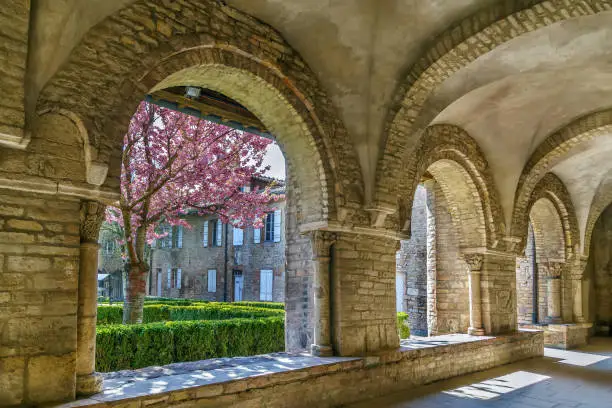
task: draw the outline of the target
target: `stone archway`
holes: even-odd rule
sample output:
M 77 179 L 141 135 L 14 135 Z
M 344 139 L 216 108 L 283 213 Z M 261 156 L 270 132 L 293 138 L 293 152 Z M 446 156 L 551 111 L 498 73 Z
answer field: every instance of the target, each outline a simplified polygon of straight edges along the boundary
M 402 243 L 398 265 L 406 269 L 406 281 L 416 281 L 418 287 L 408 289 L 418 298 L 423 289 L 423 281 L 427 280 L 427 330 L 429 334 L 470 331 L 476 334 L 482 334 L 481 321 L 474 327 L 473 315 L 481 314 L 480 275 L 484 254 L 499 243 L 498 231 L 503 231 L 503 224 L 494 186 L 485 160 L 475 142 L 461 129 L 447 125 L 438 125 L 428 128 L 427 137 L 419 148 L 419 162 L 408 173 L 416 180 L 427 179 L 423 184 L 427 193 L 416 183 L 409 185 L 404 181 L 405 190 L 402 216 L 405 231 L 409 228 L 419 235 Z M 420 253 L 427 259 L 422 262 L 402 263 L 404 252 Z M 410 294 L 406 297 L 408 304 L 419 304 Z M 413 321 L 413 325 L 422 331 L 423 322 Z M 426 278 L 419 278 L 423 271 L 426 264 Z M 422 311 L 416 310 L 422 316 Z

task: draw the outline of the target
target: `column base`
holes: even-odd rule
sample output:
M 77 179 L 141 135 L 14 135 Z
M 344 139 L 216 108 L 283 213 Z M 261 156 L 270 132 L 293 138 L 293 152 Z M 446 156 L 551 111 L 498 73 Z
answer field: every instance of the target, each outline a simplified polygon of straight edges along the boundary
M 77 375 L 76 382 L 76 394 L 80 396 L 92 395 L 102 391 L 103 382 L 103 378 L 101 374 L 96 372 L 92 372 L 94 373 L 83 375 Z
M 331 346 L 326 345 L 322 345 L 312 344 L 311 347 L 311 353 L 313 356 L 324 357 L 329 357 L 333 356 L 333 350 Z
M 469 327 L 468 329 L 468 333 L 469 335 L 478 336 L 484 336 L 485 332 L 484 333 L 484 329 L 480 328 L 475 328 Z

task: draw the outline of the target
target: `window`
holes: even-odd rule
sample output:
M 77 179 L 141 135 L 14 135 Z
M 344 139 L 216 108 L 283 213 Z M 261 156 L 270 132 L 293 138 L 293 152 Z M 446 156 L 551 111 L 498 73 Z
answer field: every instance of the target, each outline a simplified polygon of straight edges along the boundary
M 113 240 L 108 240 L 104 242 L 104 252 L 107 254 L 111 254 L 115 249 L 115 241 Z
M 255 243 L 260 243 L 261 241 L 261 228 L 254 228 L 254 232 L 253 241 Z
M 277 210 L 266 214 L 265 225 L 265 241 L 270 242 L 280 242 L 281 234 L 281 210 Z
M 238 246 L 243 245 L 244 234 L 243 229 L 236 227 L 232 227 L 233 233 L 233 244 L 234 246 Z
M 179 289 L 181 288 L 182 276 L 182 269 L 180 268 L 168 268 L 168 276 L 167 287 L 170 288 L 175 288 Z
M 172 233 L 173 228 L 170 226 L 164 226 L 162 229 L 163 232 L 168 234 L 165 237 L 161 238 L 160 242 L 161 244 L 161 248 L 172 248 L 172 238 L 173 234 Z
M 217 246 L 217 247 L 222 245 L 222 223 L 219 219 L 212 221 L 213 229 L 214 233 L 213 238 L 213 246 Z
M 209 233 L 209 221 L 207 220 L 205 220 L 203 224 L 203 247 L 208 247 Z
M 209 269 L 208 272 L 208 292 L 216 292 L 216 270 L 214 269 Z
M 183 226 L 179 225 L 177 228 L 177 234 L 176 247 L 178 248 L 182 248 L 183 242 Z
M 260 301 L 272 301 L 273 277 L 273 270 L 262 269 L 260 272 Z
M 246 185 L 239 188 L 240 193 L 241 192 L 243 192 L 247 193 L 251 191 L 251 189 L 249 185 Z

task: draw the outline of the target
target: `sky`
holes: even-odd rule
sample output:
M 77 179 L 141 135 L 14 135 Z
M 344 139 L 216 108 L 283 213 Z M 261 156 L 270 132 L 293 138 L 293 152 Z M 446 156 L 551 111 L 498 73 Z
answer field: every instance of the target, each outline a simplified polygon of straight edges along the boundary
M 279 146 L 275 143 L 271 143 L 267 148 L 266 155 L 264 159 L 264 166 L 271 166 L 270 170 L 264 174 L 269 177 L 273 177 L 278 179 L 285 180 L 285 159 L 283 154 Z

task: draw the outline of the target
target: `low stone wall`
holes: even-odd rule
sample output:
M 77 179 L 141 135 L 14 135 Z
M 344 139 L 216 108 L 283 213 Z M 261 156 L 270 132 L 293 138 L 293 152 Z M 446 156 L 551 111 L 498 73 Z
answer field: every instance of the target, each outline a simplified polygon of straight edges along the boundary
M 367 397 L 375 397 L 456 376 L 483 370 L 529 358 L 543 355 L 543 333 L 539 331 L 522 331 L 514 334 L 463 343 L 416 349 L 401 348 L 397 350 L 366 357 L 312 366 L 307 368 L 250 377 L 238 380 L 187 388 L 129 399 L 103 402 L 91 399 L 74 402 L 65 406 L 112 407 L 134 408 L 147 406 L 196 407 L 293 407 L 331 407 L 363 400 Z

